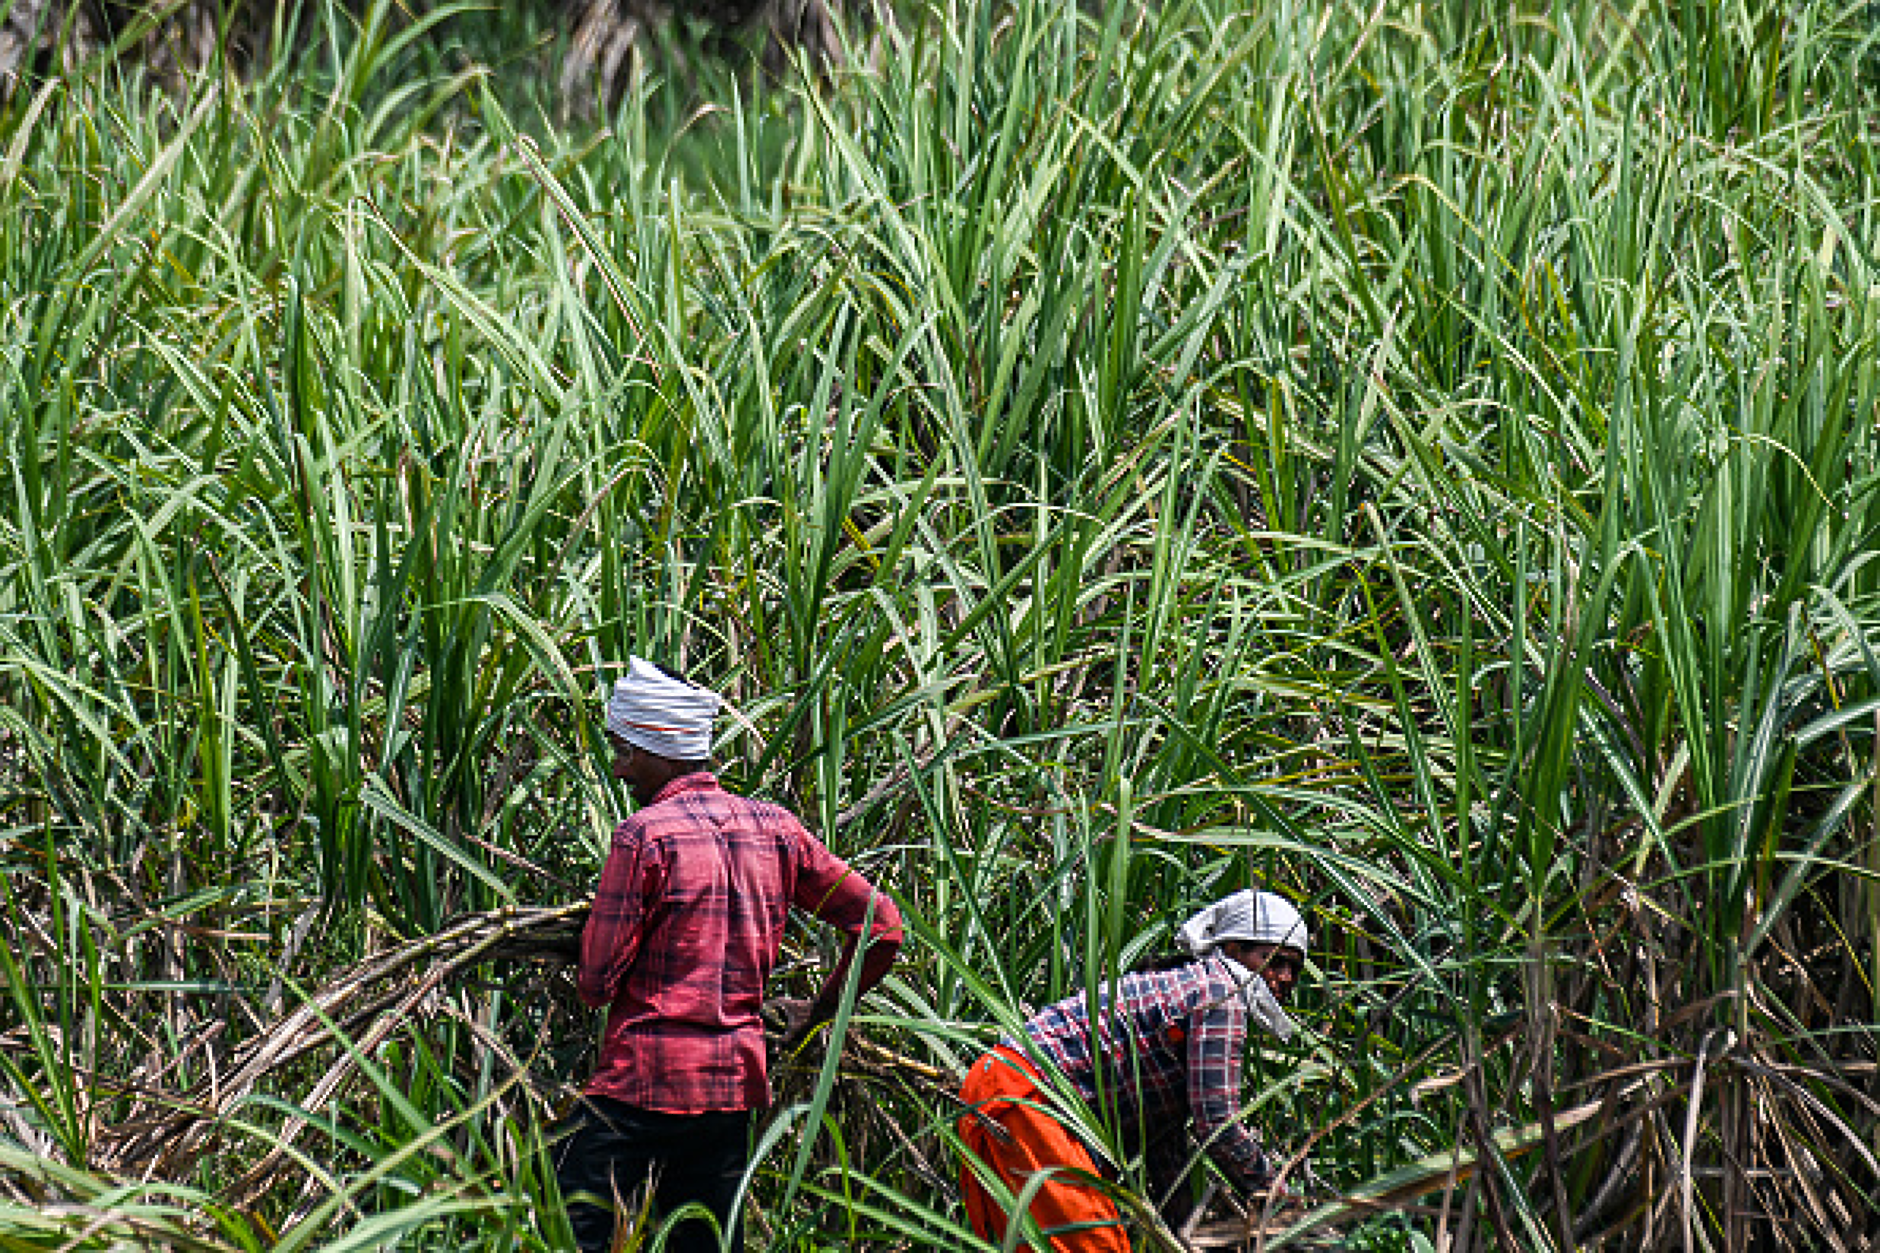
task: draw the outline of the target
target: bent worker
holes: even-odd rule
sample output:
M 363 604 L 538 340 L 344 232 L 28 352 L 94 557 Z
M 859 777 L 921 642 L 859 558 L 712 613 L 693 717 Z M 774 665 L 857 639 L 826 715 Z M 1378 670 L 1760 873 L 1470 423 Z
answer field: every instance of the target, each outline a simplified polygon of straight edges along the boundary
M 969 1154 L 961 1178 L 968 1217 L 981 1238 L 1002 1241 L 1009 1216 L 987 1183 L 993 1176 L 1018 1198 L 1036 1173 L 1067 1168 L 1092 1176 L 1101 1174 L 1088 1148 L 1051 1111 L 1050 1087 L 1027 1053 L 1057 1072 L 1092 1108 L 1113 1101 L 1127 1142 L 1146 1144 L 1155 1191 L 1174 1195 L 1189 1161 L 1187 1127 L 1233 1184 L 1250 1193 L 1273 1185 L 1273 1169 L 1255 1136 L 1239 1121 L 1241 1060 L 1249 1020 L 1287 1039 L 1295 1028 L 1283 1008 L 1302 970 L 1309 939 L 1304 919 L 1288 900 L 1270 892 L 1241 891 L 1195 914 L 1176 933 L 1185 956 L 1131 972 L 1099 994 L 1101 1028 L 1094 1041 L 1085 996 L 1075 996 L 1051 1005 L 1024 1024 L 1025 1046 L 1009 1038 L 973 1063 L 963 1086 L 959 1134 Z M 1053 1174 L 1040 1186 L 1028 1208 L 1057 1253 L 1128 1253 L 1131 1244 L 1114 1201 L 1071 1174 Z
M 792 904 L 849 934 L 844 953 L 810 1006 L 798 1005 L 786 1042 L 792 1045 L 835 1016 L 850 967 L 859 959 L 858 990 L 865 993 L 886 975 L 902 940 L 896 906 L 824 846 L 786 809 L 729 793 L 709 765 L 712 725 L 721 701 L 710 691 L 636 657 L 605 708 L 615 776 L 627 783 L 639 808 L 616 828 L 582 941 L 577 986 L 587 1005 L 610 1007 L 598 1065 L 556 1148 L 557 1173 L 576 1239 L 584 1251 L 612 1245 L 616 1213 L 627 1213 L 649 1181 L 655 1214 L 668 1215 L 695 1201 L 713 1216 L 732 1250 L 742 1247 L 734 1205 L 749 1159 L 752 1112 L 770 1104 L 761 1003 Z M 693 1217 L 677 1224 L 666 1247 L 681 1252 L 721 1247 L 711 1224 Z

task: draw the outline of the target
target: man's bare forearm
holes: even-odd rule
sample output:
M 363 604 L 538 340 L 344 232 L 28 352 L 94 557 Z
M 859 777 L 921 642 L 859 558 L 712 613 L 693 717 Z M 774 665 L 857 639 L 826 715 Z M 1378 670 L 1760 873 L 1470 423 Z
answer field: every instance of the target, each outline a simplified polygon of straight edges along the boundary
M 839 960 L 811 1005 L 807 1020 L 803 1028 L 805 1032 L 832 1020 L 838 1011 L 844 987 L 859 946 L 867 936 L 855 936 L 848 941 Z M 900 945 L 897 939 L 876 938 L 869 940 L 859 976 L 856 995 L 858 999 L 879 984 L 894 964 Z

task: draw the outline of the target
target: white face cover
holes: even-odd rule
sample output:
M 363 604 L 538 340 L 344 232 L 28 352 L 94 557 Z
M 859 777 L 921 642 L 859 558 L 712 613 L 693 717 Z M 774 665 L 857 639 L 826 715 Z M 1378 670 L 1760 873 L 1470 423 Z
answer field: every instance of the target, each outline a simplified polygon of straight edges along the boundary
M 651 754 L 677 761 L 702 761 L 711 756 L 713 722 L 722 700 L 710 690 L 672 678 L 640 657 L 632 657 L 628 675 L 616 683 L 606 709 L 606 729 L 610 733 Z
M 1274 1034 L 1283 1042 L 1289 1040 L 1298 1027 L 1285 1011 L 1263 977 L 1223 954 L 1214 954 L 1228 968 L 1235 978 L 1250 1019 Z
M 1202 910 L 1183 923 L 1176 933 L 1178 943 L 1195 957 L 1219 956 L 1234 974 L 1251 1019 L 1286 1041 L 1297 1028 L 1263 978 L 1217 951 L 1221 942 L 1229 940 L 1296 948 L 1303 957 L 1309 950 L 1309 933 L 1302 916 L 1289 900 L 1271 892 L 1242 890 Z

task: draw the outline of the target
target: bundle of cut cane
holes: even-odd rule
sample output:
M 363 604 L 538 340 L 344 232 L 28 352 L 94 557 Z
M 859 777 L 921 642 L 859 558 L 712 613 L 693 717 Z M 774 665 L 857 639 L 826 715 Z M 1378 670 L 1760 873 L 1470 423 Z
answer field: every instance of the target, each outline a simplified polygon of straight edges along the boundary
M 442 990 L 489 963 L 542 963 L 551 969 L 575 961 L 589 908 L 586 902 L 553 908 L 511 908 L 462 916 L 434 933 L 376 954 L 339 972 L 293 1009 L 202 1069 L 204 1077 L 182 1093 L 146 1093 L 132 1116 L 103 1133 L 95 1162 L 102 1167 L 173 1179 L 213 1143 L 217 1126 L 271 1075 L 331 1050 L 329 1065 L 298 1104 L 302 1112 L 282 1128 L 273 1147 L 233 1190 L 237 1197 L 261 1190 L 306 1124 L 305 1116 L 326 1107 L 358 1073 L 360 1062 L 397 1032 L 453 1008 Z M 952 1079 L 940 1071 L 886 1049 L 849 1032 L 840 1061 L 844 1072 L 857 1078 L 895 1076 L 950 1093 Z M 498 1052 L 514 1074 L 527 1074 L 530 1064 L 484 1032 L 479 1041 Z M 787 1070 L 820 1064 L 820 1044 L 812 1042 L 796 1057 L 779 1060 Z M 773 1015 L 767 1012 L 767 1034 L 774 1048 L 781 1035 Z M 550 1092 L 534 1094 L 550 1104 Z
M 491 960 L 539 959 L 554 962 L 574 958 L 589 906 L 584 903 L 554 908 L 512 908 L 463 916 L 435 933 L 373 955 L 335 974 L 322 988 L 203 1070 L 205 1075 L 183 1094 L 151 1095 L 133 1117 L 112 1127 L 99 1151 L 100 1164 L 172 1179 L 204 1150 L 220 1120 L 269 1076 L 336 1044 L 345 1044 L 301 1104 L 307 1113 L 323 1108 L 355 1073 L 359 1062 L 397 1031 L 436 1012 L 444 984 Z M 258 1181 L 298 1134 L 305 1120 L 296 1117 L 283 1129 L 278 1146 L 248 1176 Z

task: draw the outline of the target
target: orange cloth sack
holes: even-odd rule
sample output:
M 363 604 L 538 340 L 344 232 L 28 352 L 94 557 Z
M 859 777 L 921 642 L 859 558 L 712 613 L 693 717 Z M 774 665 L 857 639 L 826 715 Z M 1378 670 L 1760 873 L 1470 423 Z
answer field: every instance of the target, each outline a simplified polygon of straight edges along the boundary
M 1023 1056 L 1004 1046 L 981 1057 L 970 1069 L 960 1094 L 970 1111 L 959 1120 L 958 1131 L 968 1151 L 993 1170 L 1014 1195 L 1020 1194 L 1036 1171 L 1068 1166 L 1094 1175 L 1099 1173 L 1087 1149 L 1044 1109 L 1036 1071 Z M 1107 1196 L 1069 1177 L 1054 1174 L 1037 1192 L 1028 1211 L 1045 1232 L 1073 1227 L 1049 1238 L 1053 1253 L 1129 1253 L 1130 1245 L 1115 1205 Z M 962 1189 L 970 1221 L 981 1238 L 997 1241 L 1004 1237 L 1007 1213 L 981 1183 L 970 1165 L 962 1167 Z

